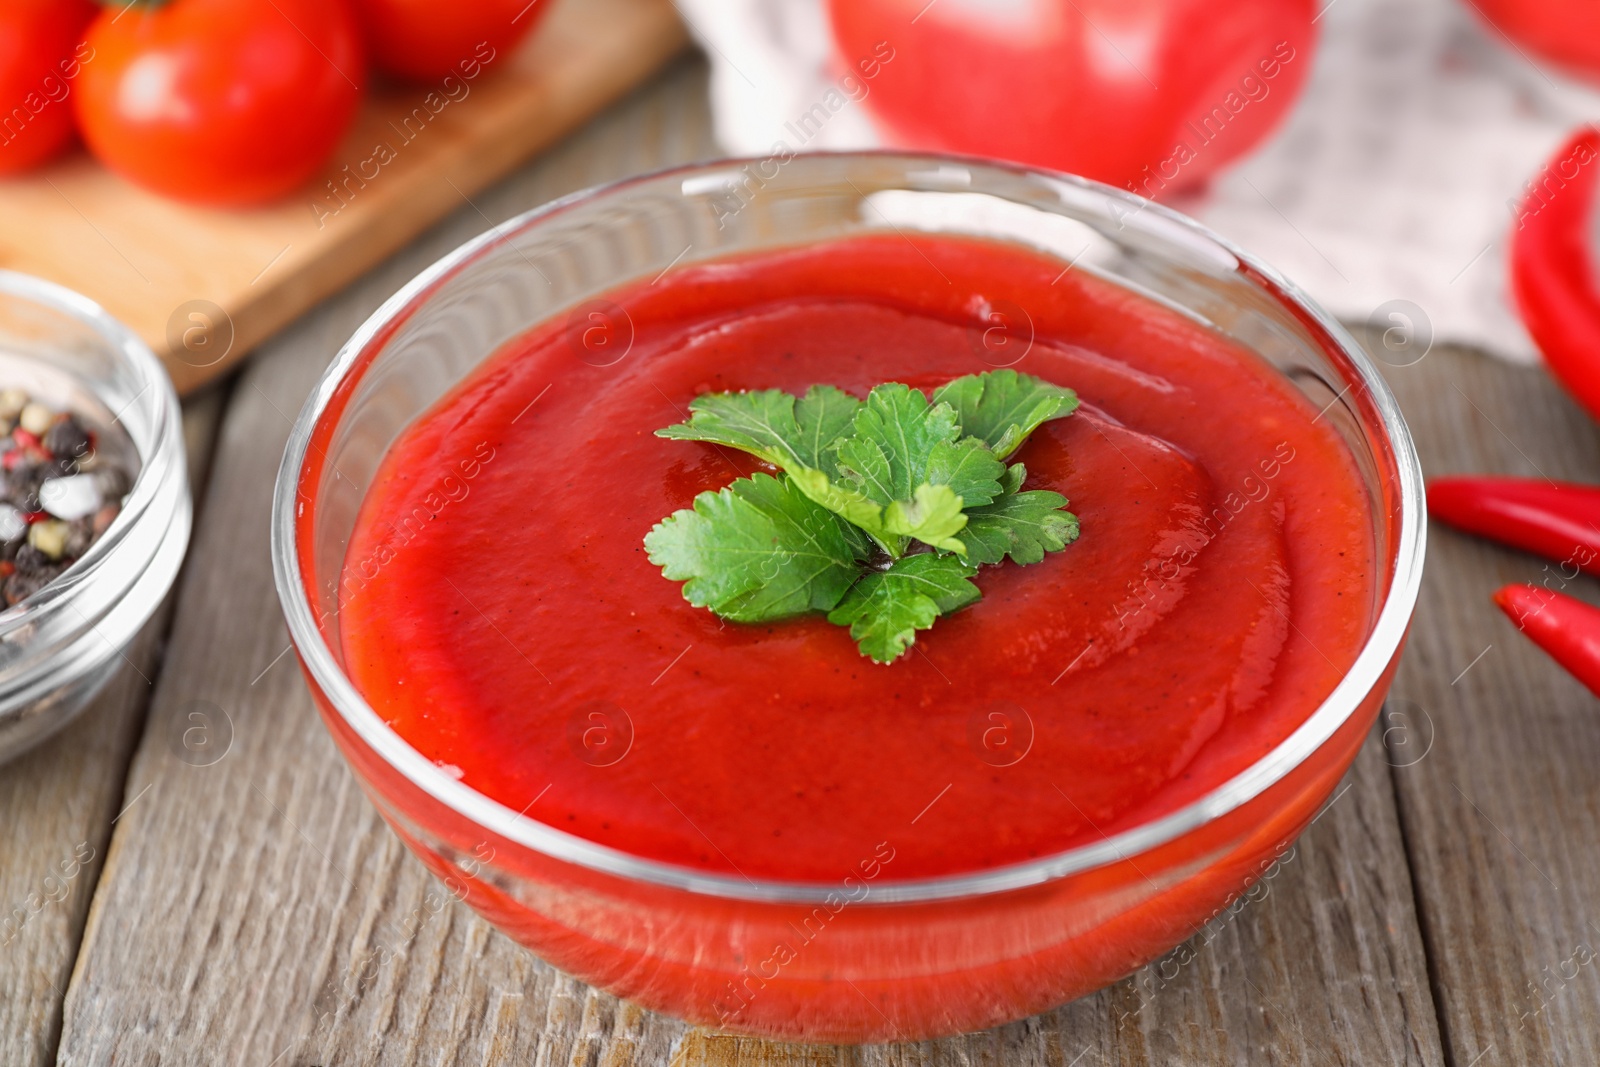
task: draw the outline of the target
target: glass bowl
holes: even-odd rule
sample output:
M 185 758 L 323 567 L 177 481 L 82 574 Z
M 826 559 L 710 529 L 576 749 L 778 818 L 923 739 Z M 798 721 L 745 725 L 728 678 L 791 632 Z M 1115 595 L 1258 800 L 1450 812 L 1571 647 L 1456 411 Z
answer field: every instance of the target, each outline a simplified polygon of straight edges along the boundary
M 99 540 L 62 575 L 16 606 L 0 611 L 0 762 L 18 754 L 65 726 L 123 663 L 123 650 L 154 612 L 174 580 L 187 547 L 192 518 L 180 410 L 174 389 L 153 353 L 133 333 L 90 300 L 61 286 L 22 274 L 0 271 L 0 386 L 20 385 L 55 408 L 79 411 L 100 425 L 120 424 L 129 440 L 139 468 L 122 510 Z
M 1370 732 L 1403 644 L 1420 584 L 1425 522 L 1421 471 L 1394 397 L 1352 338 L 1289 283 L 1184 217 L 1115 189 L 1071 177 L 952 157 L 865 153 L 726 162 L 675 170 L 573 195 L 500 225 L 440 261 L 389 300 L 340 351 L 299 416 L 278 476 L 272 531 L 276 584 L 311 690 L 338 745 L 381 813 L 436 876 L 508 935 L 578 978 L 646 1006 L 719 1028 L 791 1040 L 851 1042 L 916 1039 L 995 1025 L 1036 1013 L 1104 986 L 1172 948 L 1253 883 L 1314 817 Z M 1369 638 L 1343 681 L 1299 728 L 1249 768 L 1183 808 L 1085 846 L 1025 863 L 958 876 L 873 883 L 864 895 L 836 884 L 757 881 L 690 870 L 595 844 L 509 810 L 420 755 L 363 701 L 343 670 L 336 623 L 345 546 L 375 468 L 398 433 L 504 343 L 559 315 L 581 332 L 595 315 L 626 315 L 597 298 L 609 289 L 692 262 L 852 235 L 922 230 L 1020 241 L 1182 311 L 1261 354 L 1344 435 L 1364 480 L 1381 568 Z M 800 953 L 774 953 L 799 931 L 825 927 Z

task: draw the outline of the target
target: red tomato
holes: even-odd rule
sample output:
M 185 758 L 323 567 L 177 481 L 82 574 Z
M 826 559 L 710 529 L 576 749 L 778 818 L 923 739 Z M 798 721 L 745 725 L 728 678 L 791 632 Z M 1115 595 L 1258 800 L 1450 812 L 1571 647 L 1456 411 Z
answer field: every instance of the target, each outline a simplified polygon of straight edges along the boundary
M 1600 419 L 1600 276 L 1593 253 L 1593 222 L 1600 193 L 1600 131 L 1591 125 L 1580 128 L 1528 184 L 1517 212 L 1510 249 L 1512 289 L 1525 326 L 1540 349 L 1551 372 L 1596 419 Z
M 1083 175 L 1156 197 L 1199 181 L 1261 140 L 1288 110 L 1310 70 L 1315 34 L 1313 0 L 920 0 L 828 0 L 837 44 L 846 72 L 842 90 L 866 103 L 890 140 L 904 146 L 997 157 Z
M 1576 69 L 1593 77 L 1600 74 L 1600 6 L 1592 0 L 1466 0 L 1467 4 L 1521 47 L 1530 49 L 1557 63 Z
M 9 0 L 0 6 L 0 175 L 26 170 L 56 155 L 69 144 L 73 133 L 71 107 L 66 100 L 89 52 L 83 45 L 83 31 L 99 9 L 91 0 Z
M 180 199 L 226 206 L 260 202 L 286 194 L 310 178 L 332 152 L 355 116 L 364 82 L 364 53 L 358 24 L 344 0 L 174 0 L 159 7 L 107 8 L 89 29 L 95 60 L 85 65 L 75 101 L 81 132 L 92 151 L 110 168 L 137 184 Z
M 461 75 L 467 66 L 490 62 L 490 58 L 511 50 L 551 8 L 552 0 L 356 0 L 375 65 L 394 77 L 419 81 L 439 80 L 450 74 Z

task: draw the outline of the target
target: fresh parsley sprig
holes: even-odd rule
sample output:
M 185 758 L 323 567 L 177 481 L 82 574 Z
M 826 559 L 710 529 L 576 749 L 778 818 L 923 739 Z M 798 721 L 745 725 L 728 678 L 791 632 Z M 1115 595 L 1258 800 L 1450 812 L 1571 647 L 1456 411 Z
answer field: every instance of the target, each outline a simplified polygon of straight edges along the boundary
M 982 595 L 972 580 L 979 564 L 1036 563 L 1075 540 L 1080 527 L 1060 493 L 1021 490 L 1027 472 L 1021 463 L 1004 463 L 1043 422 L 1069 415 L 1079 406 L 1075 392 L 1008 369 L 955 379 L 928 396 L 902 383 L 879 384 L 862 400 L 831 386 L 815 385 L 800 397 L 779 390 L 701 395 L 690 404 L 691 419 L 656 432 L 659 437 L 736 447 L 781 470 L 777 477 L 761 473 L 696 497 L 693 505 L 660 521 L 644 539 L 648 556 L 669 579 L 684 581 L 684 598 L 725 618 L 752 624 L 823 611 L 833 623 L 849 626 L 863 653 L 881 664 L 898 659 L 938 617 L 970 604 Z

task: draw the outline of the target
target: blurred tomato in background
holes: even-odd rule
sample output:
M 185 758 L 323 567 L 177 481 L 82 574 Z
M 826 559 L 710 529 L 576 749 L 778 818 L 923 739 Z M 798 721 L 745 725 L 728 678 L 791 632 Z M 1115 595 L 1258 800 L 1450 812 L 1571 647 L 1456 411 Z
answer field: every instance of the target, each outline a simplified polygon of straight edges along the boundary
M 1462 0 L 1471 8 L 1520 46 L 1593 79 L 1600 76 L 1600 3 L 1595 0 Z
M 1314 0 L 944 0 L 828 0 L 839 57 L 851 69 L 883 42 L 893 49 L 865 102 L 887 139 L 902 146 L 997 157 L 1086 176 L 1156 197 L 1195 184 L 1258 143 L 1286 114 L 1310 71 L 1315 35 Z
M 461 74 L 461 63 L 486 62 L 486 55 L 502 54 L 516 46 L 551 8 L 551 0 L 354 0 L 366 29 L 370 52 L 375 65 L 389 75 L 405 80 L 428 81 Z
M 17 173 L 55 156 L 71 142 L 74 130 L 71 107 L 67 100 L 84 58 L 79 49 L 84 29 L 100 9 L 92 0 L 6 0 L 0 4 L 0 100 L 6 104 L 0 118 L 0 174 Z
M 105 8 L 88 30 L 94 61 L 84 64 L 73 98 L 83 138 L 104 164 L 131 181 L 163 194 L 202 203 L 233 205 L 261 202 L 283 195 L 309 179 L 336 146 L 356 114 L 366 73 L 361 31 L 345 0 L 174 0 L 156 7 Z

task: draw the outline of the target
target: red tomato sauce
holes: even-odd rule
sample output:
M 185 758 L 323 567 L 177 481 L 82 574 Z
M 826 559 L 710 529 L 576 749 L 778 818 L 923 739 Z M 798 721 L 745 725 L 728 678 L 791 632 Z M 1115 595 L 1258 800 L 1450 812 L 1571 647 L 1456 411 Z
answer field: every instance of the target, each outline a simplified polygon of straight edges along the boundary
M 1371 509 L 1350 452 L 1326 420 L 1262 361 L 1204 326 L 1121 287 L 1018 247 L 960 238 L 860 238 L 682 269 L 612 294 L 609 318 L 551 322 L 504 347 L 397 439 L 373 482 L 348 549 L 339 626 L 348 672 L 371 705 L 419 751 L 516 812 L 635 855 L 745 877 L 833 882 L 892 842 L 891 880 L 974 871 L 1052 854 L 1175 809 L 1249 766 L 1309 716 L 1352 664 L 1372 622 L 1376 587 Z M 983 567 L 983 600 L 920 633 L 912 652 L 888 667 L 863 659 L 845 629 L 817 617 L 756 626 L 728 623 L 690 604 L 645 556 L 641 539 L 659 519 L 762 465 L 731 449 L 655 438 L 700 392 L 836 385 L 859 395 L 885 380 L 926 388 L 1012 360 L 1017 369 L 1078 390 L 1080 413 L 1042 426 L 1016 456 L 1028 469 L 1027 487 L 1060 491 L 1083 523 L 1080 540 L 1036 565 Z M 1014 321 L 1000 337 L 973 325 L 1002 300 Z

